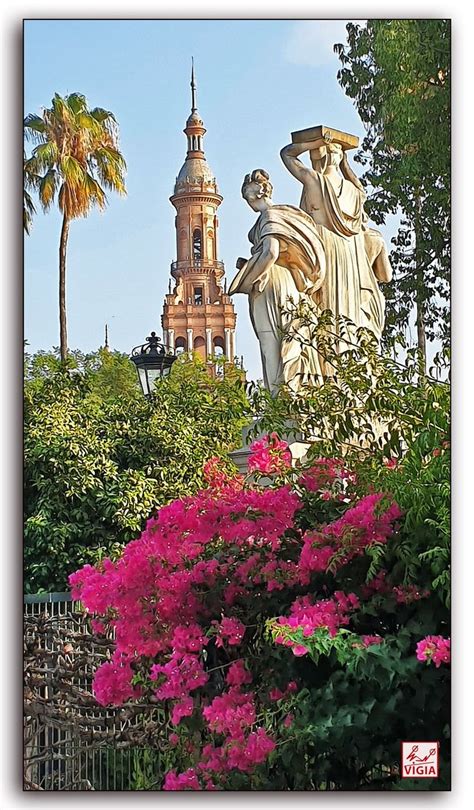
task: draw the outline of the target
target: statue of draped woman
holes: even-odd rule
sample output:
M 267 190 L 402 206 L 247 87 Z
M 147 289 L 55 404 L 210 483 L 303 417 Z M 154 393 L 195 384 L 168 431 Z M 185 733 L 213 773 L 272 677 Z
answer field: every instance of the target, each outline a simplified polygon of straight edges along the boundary
M 378 283 L 391 281 L 392 272 L 383 238 L 379 231 L 367 226 L 367 216 L 364 210 L 365 192 L 360 182 L 348 164 L 346 154 L 340 143 L 334 142 L 316 146 L 314 142 L 291 143 L 280 151 L 281 157 L 286 167 L 303 185 L 300 207 L 311 216 L 324 247 L 326 266 L 325 280 L 315 296 L 321 310 L 330 310 L 336 318 L 342 316 L 348 318 L 358 327 L 365 327 L 371 330 L 379 342 L 383 331 L 385 302 Z M 308 150 L 310 154 L 312 169 L 305 165 L 298 156 Z
M 265 387 L 274 395 L 281 384 L 287 384 L 293 391 L 309 381 L 316 385 L 321 379 L 321 363 L 316 347 L 311 344 L 307 327 L 298 328 L 292 306 L 305 302 L 311 304 L 322 285 L 325 275 L 325 254 L 324 243 L 311 217 L 300 209 L 293 206 L 272 204 L 272 186 L 267 172 L 258 168 L 245 177 L 241 194 L 249 205 L 259 216 L 248 236 L 252 246 L 250 259 L 239 258 L 236 264 L 238 271 L 229 288 L 229 295 L 240 293 L 248 295 L 251 321 L 259 341 Z

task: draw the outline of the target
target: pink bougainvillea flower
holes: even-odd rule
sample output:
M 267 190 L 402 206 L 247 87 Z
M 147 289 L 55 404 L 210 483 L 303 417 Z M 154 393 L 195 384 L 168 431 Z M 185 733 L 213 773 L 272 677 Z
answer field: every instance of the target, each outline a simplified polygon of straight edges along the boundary
M 392 591 L 397 602 L 401 604 L 408 604 L 430 596 L 430 591 L 426 589 L 422 589 L 415 585 L 411 584 L 406 586 L 397 586 L 393 587 Z
M 229 685 L 239 687 L 245 684 L 248 684 L 252 682 L 252 676 L 246 668 L 243 662 L 239 660 L 231 664 L 226 675 L 226 680 Z
M 442 636 L 429 635 L 417 643 L 416 653 L 418 660 L 428 663 L 433 662 L 438 669 L 442 663 L 449 664 L 451 660 L 450 643 L 450 638 L 445 638 Z
M 296 645 L 292 647 L 292 651 L 295 656 L 299 657 L 307 654 L 308 651 L 306 647 L 302 645 Z
M 291 468 L 292 461 L 291 452 L 289 451 L 287 442 L 280 440 L 276 433 L 272 433 L 254 442 L 250 445 L 250 454 L 248 462 L 248 468 L 249 472 L 256 471 L 267 474 L 276 474 L 284 472 Z
M 175 725 L 179 725 L 183 717 L 190 716 L 192 715 L 194 708 L 194 703 L 192 698 L 186 698 L 176 703 L 172 710 L 171 718 L 171 722 Z
M 241 621 L 234 617 L 223 617 L 220 622 L 214 621 L 213 623 L 217 629 L 216 646 L 223 646 L 225 640 L 229 645 L 236 646 L 241 645 L 245 632 L 245 626 Z
M 201 789 L 196 772 L 193 768 L 190 768 L 183 773 L 178 774 L 173 770 L 166 774 L 163 786 L 163 790 L 170 791 L 201 790 Z
M 362 642 L 365 647 L 369 647 L 368 646 L 381 644 L 383 642 L 383 638 L 381 636 L 377 635 L 364 635 L 360 638 L 362 638 Z
M 203 466 L 203 476 L 210 490 L 214 490 L 218 493 L 225 490 L 232 491 L 236 491 L 243 488 L 244 478 L 241 474 L 237 474 L 230 476 L 225 468 L 222 459 L 215 457 L 211 457 Z
M 356 483 L 356 475 L 347 469 L 342 459 L 328 458 L 320 458 L 312 462 L 311 466 L 303 472 L 299 479 L 300 485 L 310 492 L 320 492 L 323 500 L 328 500 L 332 499 L 341 500 L 346 497 L 349 485 Z

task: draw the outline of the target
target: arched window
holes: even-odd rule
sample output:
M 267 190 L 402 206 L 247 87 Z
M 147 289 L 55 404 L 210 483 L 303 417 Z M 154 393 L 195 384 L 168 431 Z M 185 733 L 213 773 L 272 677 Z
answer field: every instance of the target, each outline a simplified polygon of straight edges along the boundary
M 194 351 L 203 359 L 207 358 L 206 357 L 205 341 L 203 337 L 199 336 L 194 339 Z
M 195 261 L 202 259 L 202 236 L 201 231 L 198 227 L 193 232 L 193 258 Z
M 218 377 L 224 377 L 224 366 L 223 362 L 224 354 L 224 338 L 218 336 L 213 339 L 213 353 L 216 359 L 215 368 L 215 375 Z
M 224 340 L 222 337 L 218 336 L 213 339 L 213 351 L 214 355 L 218 357 L 223 356 L 224 352 Z
M 184 337 L 177 337 L 176 341 L 175 342 L 175 351 L 176 355 L 178 355 L 184 352 L 186 347 L 186 342 Z

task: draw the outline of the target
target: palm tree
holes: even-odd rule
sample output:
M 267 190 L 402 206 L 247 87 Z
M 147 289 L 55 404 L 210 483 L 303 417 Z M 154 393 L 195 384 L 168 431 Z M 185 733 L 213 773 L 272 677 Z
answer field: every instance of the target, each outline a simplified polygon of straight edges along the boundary
M 24 181 L 23 204 L 23 225 L 25 232 L 29 234 L 31 228 L 33 215 L 37 212 L 30 191 L 38 189 L 38 183 L 41 178 L 34 174 L 28 164 L 26 154 L 24 151 Z
M 59 249 L 59 303 L 60 325 L 60 353 L 62 362 L 67 358 L 66 293 L 66 255 L 70 223 L 75 218 L 87 215 L 94 206 L 104 209 L 107 202 L 105 189 L 115 191 L 122 195 L 126 194 L 124 178 L 127 165 L 118 148 L 118 124 L 113 114 L 101 108 L 88 109 L 86 98 L 77 92 L 63 97 L 55 93 L 51 108 L 44 109 L 41 116 L 30 114 L 23 120 L 27 139 L 36 144 L 29 159 L 24 163 L 26 196 L 25 201 L 28 228 L 33 212 L 28 203 L 33 204 L 27 188 L 36 188 L 41 206 L 46 213 L 57 197 L 59 208 L 63 216 Z
M 31 195 L 28 190 L 25 181 L 24 193 L 23 216 L 23 226 L 25 231 L 29 234 L 32 222 L 32 218 L 36 211 Z

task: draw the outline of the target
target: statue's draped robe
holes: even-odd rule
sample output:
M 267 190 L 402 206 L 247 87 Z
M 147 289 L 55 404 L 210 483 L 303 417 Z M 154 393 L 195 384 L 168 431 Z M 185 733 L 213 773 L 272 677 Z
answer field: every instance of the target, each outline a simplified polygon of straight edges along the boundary
M 250 259 L 233 280 L 229 293 L 248 293 L 251 320 L 259 341 L 260 346 L 265 387 L 274 394 L 283 382 L 296 390 L 302 383 L 309 382 L 316 384 L 321 378 L 320 358 L 314 345 L 302 345 L 302 340 L 310 341 L 309 331 L 288 310 L 289 306 L 303 302 L 311 304 L 324 279 L 325 267 L 324 247 L 315 225 L 308 215 L 294 206 L 274 205 L 262 212 L 249 234 L 249 239 L 253 246 Z M 255 268 L 264 248 L 263 244 L 266 237 L 274 237 L 279 242 L 279 257 L 269 270 L 260 276 Z M 285 339 L 284 334 L 296 336 Z
M 326 262 L 326 271 L 325 280 L 315 296 L 321 310 L 330 310 L 334 316 L 344 316 L 351 319 L 357 327 L 368 327 L 380 339 L 384 323 L 385 302 L 370 262 L 366 243 L 363 205 L 365 200 L 365 193 L 348 180 L 342 179 L 339 194 L 325 175 L 314 171 L 312 182 L 319 184 L 318 197 L 322 199 L 322 211 L 313 209 L 309 202 L 309 194 L 303 191 L 300 205 L 302 209 L 311 215 L 324 246 Z

